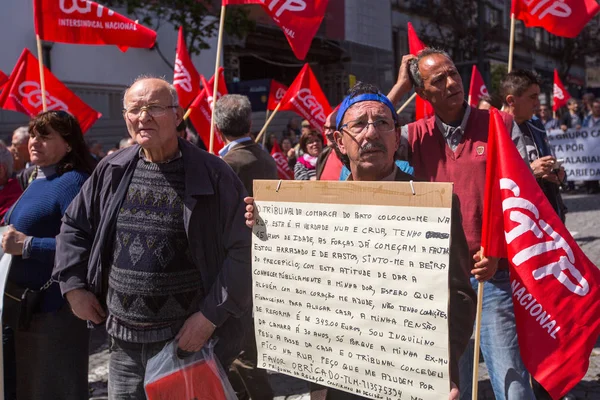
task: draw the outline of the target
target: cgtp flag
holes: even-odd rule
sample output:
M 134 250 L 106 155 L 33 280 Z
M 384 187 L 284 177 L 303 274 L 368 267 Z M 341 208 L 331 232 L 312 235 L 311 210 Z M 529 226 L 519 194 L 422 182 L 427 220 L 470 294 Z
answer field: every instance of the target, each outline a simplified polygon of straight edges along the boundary
M 267 110 L 271 111 L 275 110 L 275 109 L 280 102 L 283 97 L 288 89 L 288 87 L 274 80 L 271 80 L 270 91 L 267 106 Z
M 179 99 L 179 104 L 185 109 L 187 108 L 200 92 L 200 76 L 192 62 L 186 47 L 185 38 L 183 32 L 183 28 L 179 27 L 178 39 L 176 51 L 176 55 L 174 67 L 174 75 L 173 84 L 177 92 Z
M 564 37 L 573 38 L 577 36 L 588 22 L 600 11 L 600 6 L 596 0 L 512 0 L 512 12 L 516 18 L 523 21 L 526 27 L 542 27 L 549 32 L 555 35 Z
M 422 50 L 426 47 L 422 41 L 418 37 L 413 27 L 412 23 L 408 22 L 408 37 L 409 51 L 411 54 L 416 56 Z M 428 101 L 424 100 L 418 95 L 415 100 L 415 119 L 417 120 L 434 115 L 434 111 L 432 106 Z
M 96 45 L 117 45 L 122 51 L 126 51 L 128 47 L 145 48 L 150 48 L 154 46 L 157 33 L 109 9 L 92 1 L 84 0 L 33 0 L 35 33 L 43 40 L 65 43 Z
M 332 111 L 330 106 L 320 86 L 309 65 L 306 63 L 281 100 L 280 110 L 285 110 L 294 111 L 309 122 L 317 131 L 322 132 L 327 117 Z
M 24 49 L 0 95 L 0 108 L 20 112 L 32 117 L 43 111 L 39 69 L 38 61 L 28 49 Z M 47 110 L 62 110 L 70 113 L 79 121 L 81 128 L 84 133 L 90 128 L 101 115 L 86 104 L 68 88 L 44 66 L 44 71 L 46 94 Z
M 303 61 L 309 49 L 312 41 L 324 17 L 327 6 L 329 0 L 223 0 L 222 5 L 255 4 L 261 4 L 263 8 L 283 31 L 296 57 Z
M 559 77 L 557 70 L 555 68 L 554 73 L 553 96 L 553 111 L 558 111 L 561 107 L 565 106 L 570 98 L 570 94 L 565 88 Z
M 288 162 L 287 157 L 283 152 L 280 147 L 276 140 L 271 150 L 271 154 L 276 163 L 277 167 L 278 174 L 280 179 L 287 180 L 294 180 L 294 175 L 289 166 Z
M 518 153 L 497 110 L 492 109 L 489 130 L 486 187 L 482 241 L 487 256 L 507 256 L 510 263 L 510 276 L 518 339 L 522 358 L 527 369 L 555 400 L 562 397 L 583 378 L 588 369 L 590 356 L 600 332 L 600 271 L 584 254 L 552 208 L 528 167 Z
M 469 105 L 476 107 L 483 96 L 489 95 L 487 88 L 483 79 L 476 66 L 477 65 L 473 65 L 468 98 L 469 100 Z
M 1 71 L 0 72 L 0 90 L 4 84 L 5 83 L 8 81 L 8 76 Z
M 190 119 L 204 143 L 208 148 L 210 141 L 210 133 L 212 114 L 213 91 L 214 85 L 214 75 L 207 83 L 203 76 L 201 80 L 204 87 L 200 93 L 189 106 L 191 111 Z M 217 100 L 224 95 L 228 93 L 223 73 L 224 70 L 221 66 L 218 71 L 218 79 Z M 225 144 L 220 136 L 215 131 L 215 136 L 213 144 L 213 149 L 216 155 L 222 149 Z

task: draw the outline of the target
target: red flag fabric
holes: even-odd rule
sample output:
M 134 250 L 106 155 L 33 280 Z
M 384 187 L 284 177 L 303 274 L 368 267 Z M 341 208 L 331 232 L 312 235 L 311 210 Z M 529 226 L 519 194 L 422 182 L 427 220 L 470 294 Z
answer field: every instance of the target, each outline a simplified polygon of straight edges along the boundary
M 541 27 L 554 35 L 571 38 L 576 37 L 590 20 L 600 11 L 600 6 L 596 0 L 512 0 L 512 12 L 516 18 L 523 21 L 526 27 Z
M 328 102 L 320 86 L 309 65 L 306 63 L 300 72 L 281 100 L 280 110 L 287 110 L 295 112 L 308 121 L 317 131 L 322 132 L 327 117 L 332 111 L 331 107 Z
M 553 111 L 558 111 L 561 107 L 565 106 L 570 98 L 571 98 L 569 93 L 566 89 L 561 81 L 558 73 L 556 69 L 554 71 L 553 98 Z
M 117 45 L 122 51 L 126 51 L 128 47 L 145 48 L 150 48 L 154 46 L 157 36 L 156 32 L 133 21 L 104 6 L 88 0 L 33 0 L 35 32 L 43 40 L 63 43 L 97 45 Z
M 1 70 L 0 73 L 0 90 L 4 84 L 5 83 L 8 81 L 8 76 L 4 73 Z
M 282 1 L 278 0 L 223 0 L 222 5 L 255 4 L 261 4 L 265 10 L 283 31 L 296 57 L 301 60 L 304 60 L 314 37 L 320 26 L 324 17 L 329 0 L 286 0 Z
M 201 80 L 204 87 L 198 96 L 194 100 L 189 107 L 191 109 L 190 118 L 204 144 L 208 147 L 210 142 L 210 127 L 212 115 L 213 88 L 214 84 L 214 75 L 208 82 L 201 76 Z M 221 66 L 218 71 L 218 79 L 217 100 L 224 95 L 228 93 L 223 72 L 224 70 Z M 225 144 L 219 134 L 215 134 L 213 145 L 213 149 L 216 155 L 223 148 Z
M 20 112 L 32 117 L 42 112 L 42 96 L 38 61 L 29 50 L 24 49 L 0 95 L 0 108 Z M 85 103 L 48 70 L 44 66 L 44 73 L 46 90 L 47 110 L 62 110 L 70 113 L 78 120 L 84 133 L 102 116 Z
M 179 27 L 179 31 L 174 69 L 174 75 L 173 84 L 177 92 L 179 99 L 179 104 L 185 109 L 187 108 L 200 92 L 200 76 L 193 64 L 186 47 L 185 38 L 182 27 Z
M 271 150 L 271 154 L 276 163 L 277 167 L 278 174 L 280 179 L 287 180 L 294 180 L 294 173 L 290 168 L 288 163 L 287 156 L 283 152 L 280 147 L 276 140 Z
M 488 228 L 484 239 L 489 239 L 489 233 L 504 231 L 504 244 L 510 264 L 510 274 L 518 337 L 522 358 L 527 369 L 555 400 L 562 397 L 583 378 L 588 369 L 590 356 L 600 332 L 600 271 L 584 254 L 552 208 L 528 167 L 521 158 L 510 137 L 497 110 L 492 109 L 489 129 L 486 189 L 486 206 L 484 210 L 484 228 Z M 484 244 L 486 256 L 501 256 L 502 252 L 493 247 L 499 243 Z M 488 192 L 495 197 L 490 204 Z
M 483 79 L 476 66 L 477 65 L 473 65 L 471 79 L 470 84 L 469 95 L 470 105 L 476 107 L 483 96 L 489 95 L 487 88 Z
M 426 47 L 424 43 L 419 39 L 413 27 L 412 23 L 408 22 L 408 37 L 409 51 L 411 54 L 416 56 L 422 50 Z M 424 100 L 418 95 L 415 100 L 415 120 L 417 120 L 434 115 L 433 107 L 431 105 L 428 101 Z
M 267 106 L 267 110 L 271 111 L 275 110 L 275 109 L 280 102 L 283 97 L 288 89 L 288 87 L 274 80 L 271 80 L 270 91 Z

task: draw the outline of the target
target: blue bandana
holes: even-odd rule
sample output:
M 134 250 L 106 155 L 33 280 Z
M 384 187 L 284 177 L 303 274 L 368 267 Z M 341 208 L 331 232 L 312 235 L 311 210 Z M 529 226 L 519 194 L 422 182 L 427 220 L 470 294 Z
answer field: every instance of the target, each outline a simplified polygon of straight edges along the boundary
M 339 130 L 342 123 L 345 112 L 353 105 L 356 103 L 366 101 L 376 101 L 382 103 L 387 106 L 390 110 L 392 114 L 394 120 L 397 124 L 398 119 L 396 111 L 394 106 L 388 98 L 380 92 L 376 94 L 368 93 L 358 95 L 354 97 L 347 96 L 341 104 L 337 114 L 336 121 L 336 129 Z

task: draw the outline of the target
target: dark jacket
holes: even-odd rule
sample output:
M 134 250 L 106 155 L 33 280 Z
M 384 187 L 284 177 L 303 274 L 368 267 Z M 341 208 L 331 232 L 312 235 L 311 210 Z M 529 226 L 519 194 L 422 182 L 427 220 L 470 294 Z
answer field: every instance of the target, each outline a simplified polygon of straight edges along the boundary
M 233 170 L 242 182 L 251 197 L 253 194 L 253 180 L 258 179 L 279 179 L 277 171 L 277 167 L 275 162 L 271 155 L 265 151 L 256 143 L 252 140 L 235 144 L 223 158 L 223 159 Z
M 465 234 L 462 227 L 462 219 L 458 197 L 453 194 L 452 199 L 451 221 L 450 254 L 448 275 L 449 293 L 448 309 L 449 347 L 450 355 L 449 360 L 450 378 L 458 387 L 459 383 L 459 361 L 469 342 L 473 329 L 476 311 L 476 294 L 470 283 L 470 271 L 472 263 L 470 259 L 468 246 Z M 311 398 L 331 400 L 348 400 L 363 399 L 364 397 L 330 388 L 325 388 L 319 385 L 311 384 Z M 398 169 L 394 181 L 404 181 L 415 180 L 412 176 Z
M 205 297 L 199 311 L 218 327 L 213 335 L 220 338 L 215 351 L 222 363 L 226 365 L 239 353 L 251 305 L 251 232 L 245 225 L 243 198 L 247 195 L 244 187 L 232 170 L 220 159 L 201 150 L 186 141 L 179 139 L 185 170 L 184 223 L 193 260 L 201 272 Z M 106 299 L 108 270 L 111 257 L 117 214 L 139 157 L 140 146 L 136 145 L 117 152 L 103 159 L 65 213 L 60 233 L 57 237 L 55 266 L 53 275 L 59 282 L 63 294 L 78 288 L 84 288 L 95 294 L 104 305 Z

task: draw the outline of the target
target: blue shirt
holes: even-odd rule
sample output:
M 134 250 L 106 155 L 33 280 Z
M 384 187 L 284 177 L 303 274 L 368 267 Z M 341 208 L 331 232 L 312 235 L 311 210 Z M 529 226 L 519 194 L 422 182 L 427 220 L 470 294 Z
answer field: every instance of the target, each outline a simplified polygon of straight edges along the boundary
M 226 145 L 219 151 L 219 155 L 221 158 L 225 156 L 231 149 L 233 147 L 237 144 L 252 140 L 252 138 L 250 137 L 244 137 L 240 138 L 230 142 Z

